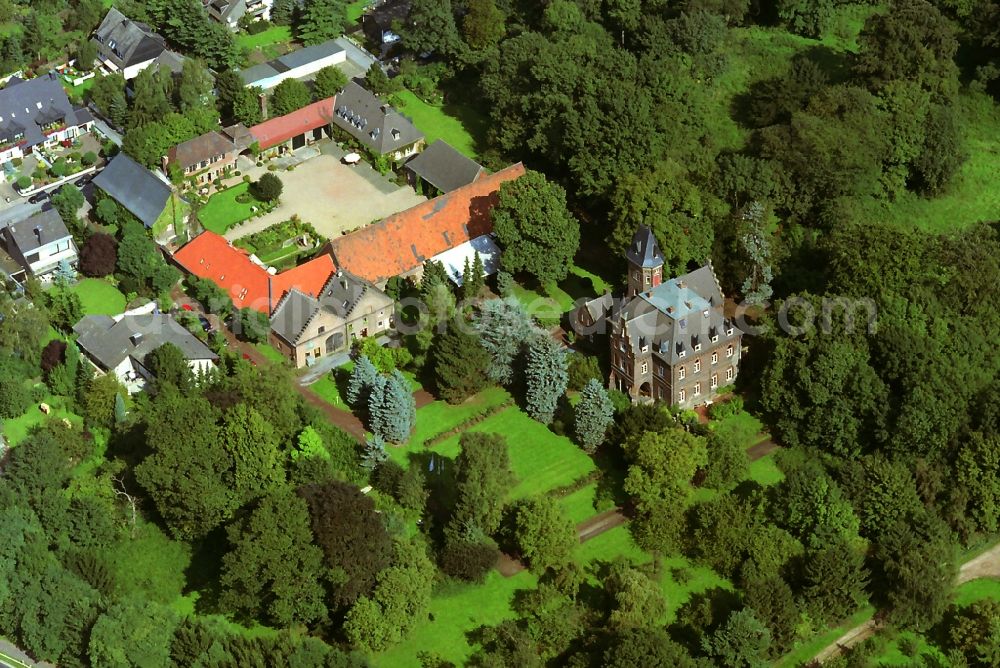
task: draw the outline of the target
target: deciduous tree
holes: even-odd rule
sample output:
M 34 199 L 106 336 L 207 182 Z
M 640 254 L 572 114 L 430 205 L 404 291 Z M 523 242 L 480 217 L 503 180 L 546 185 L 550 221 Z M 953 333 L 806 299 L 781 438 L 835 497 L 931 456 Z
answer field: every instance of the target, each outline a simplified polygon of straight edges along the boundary
M 527 499 L 518 504 L 515 516 L 515 539 L 522 555 L 534 571 L 543 572 L 549 568 L 561 566 L 571 559 L 573 549 L 578 543 L 575 528 L 565 516 L 559 506 L 548 496 L 540 496 Z

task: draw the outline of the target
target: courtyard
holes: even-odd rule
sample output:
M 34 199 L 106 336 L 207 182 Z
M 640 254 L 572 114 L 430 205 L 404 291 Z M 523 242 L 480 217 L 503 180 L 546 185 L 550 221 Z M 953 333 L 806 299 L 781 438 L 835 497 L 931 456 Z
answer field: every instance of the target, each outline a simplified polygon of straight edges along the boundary
M 318 233 L 328 238 L 333 238 L 414 206 L 425 199 L 408 186 L 399 186 L 365 163 L 354 166 L 346 165 L 340 161 L 345 152 L 330 141 L 320 146 L 319 154 L 296 165 L 292 171 L 280 170 L 273 172 L 280 177 L 284 185 L 279 205 L 269 213 L 231 228 L 224 235 L 230 241 L 262 230 L 297 215 L 300 219 L 313 225 Z M 247 172 L 255 179 L 268 170 L 259 167 Z

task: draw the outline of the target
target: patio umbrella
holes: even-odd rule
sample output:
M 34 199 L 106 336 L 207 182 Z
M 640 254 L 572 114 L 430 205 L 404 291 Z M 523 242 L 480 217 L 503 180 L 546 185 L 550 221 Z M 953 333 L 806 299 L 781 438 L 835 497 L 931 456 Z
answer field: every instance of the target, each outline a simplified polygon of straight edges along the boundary
M 361 161 L 361 155 L 355 152 L 353 152 L 344 156 L 343 161 L 348 164 L 356 164 Z

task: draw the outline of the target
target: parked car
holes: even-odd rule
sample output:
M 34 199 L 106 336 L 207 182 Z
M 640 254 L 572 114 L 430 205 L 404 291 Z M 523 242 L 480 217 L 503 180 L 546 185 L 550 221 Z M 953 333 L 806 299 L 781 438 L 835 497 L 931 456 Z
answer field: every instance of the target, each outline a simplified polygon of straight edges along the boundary
M 203 315 L 198 314 L 198 319 L 201 325 L 205 332 L 209 333 L 212 331 L 212 327 L 210 321 Z
M 49 196 L 48 192 L 41 192 L 36 194 L 29 198 L 29 203 L 34 204 L 41 202 L 47 199 Z
M 88 175 L 81 178 L 74 182 L 74 186 L 81 187 L 87 185 L 91 181 L 91 177 L 92 176 Z

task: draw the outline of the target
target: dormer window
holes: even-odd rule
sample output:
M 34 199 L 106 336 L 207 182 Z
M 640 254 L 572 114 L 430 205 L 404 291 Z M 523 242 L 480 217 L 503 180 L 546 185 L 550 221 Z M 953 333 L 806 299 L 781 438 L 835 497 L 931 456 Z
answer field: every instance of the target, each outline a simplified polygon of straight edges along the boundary
M 716 343 L 718 340 L 718 335 L 715 335 L 711 337 L 711 339 L 712 343 Z

